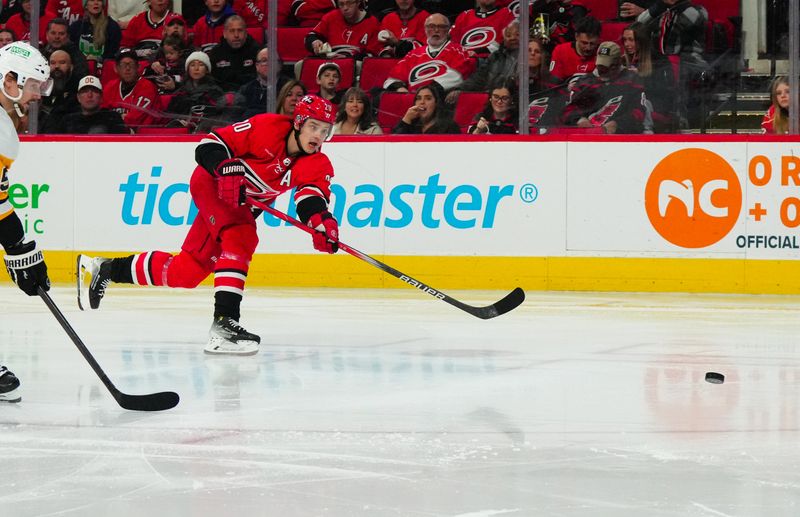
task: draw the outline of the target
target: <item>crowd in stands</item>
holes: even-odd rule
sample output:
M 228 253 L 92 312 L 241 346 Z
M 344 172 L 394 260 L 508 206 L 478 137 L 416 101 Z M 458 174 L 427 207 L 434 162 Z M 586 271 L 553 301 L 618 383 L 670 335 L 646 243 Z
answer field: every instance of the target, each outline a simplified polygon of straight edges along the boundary
M 269 50 L 264 46 L 267 17 L 267 0 L 183 0 L 181 13 L 174 12 L 171 0 L 97 0 L 41 0 L 39 43 L 49 61 L 55 85 L 53 95 L 41 101 L 39 133 L 199 133 L 266 111 L 269 91 L 275 92 L 277 112 L 290 115 L 298 98 L 311 90 L 338 106 L 336 134 L 434 133 L 499 134 L 518 133 L 519 113 L 527 111 L 532 134 L 566 129 L 611 133 L 673 132 L 690 127 L 702 115 L 693 104 L 692 89 L 710 66 L 705 52 L 710 15 L 700 0 L 534 0 L 530 2 L 531 30 L 527 52 L 529 106 L 519 106 L 518 61 L 520 41 L 519 0 L 370 0 L 278 0 L 279 53 L 295 39 L 294 56 L 284 55 L 275 88 L 268 88 Z M 30 38 L 31 0 L 2 0 L 0 43 Z M 771 110 L 772 127 L 781 127 L 780 107 L 776 102 Z

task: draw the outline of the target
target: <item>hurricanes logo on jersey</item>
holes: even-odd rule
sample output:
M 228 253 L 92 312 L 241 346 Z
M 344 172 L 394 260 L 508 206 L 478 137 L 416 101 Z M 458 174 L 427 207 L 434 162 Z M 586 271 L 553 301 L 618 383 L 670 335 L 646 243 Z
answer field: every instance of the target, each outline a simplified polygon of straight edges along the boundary
M 491 42 L 495 40 L 496 34 L 492 27 L 479 27 L 467 31 L 463 36 L 461 40 L 461 46 L 466 50 L 481 48 L 489 46 Z
M 418 65 L 411 70 L 409 74 L 409 83 L 411 86 L 440 77 L 446 74 L 448 70 L 447 65 L 441 61 L 434 60 Z

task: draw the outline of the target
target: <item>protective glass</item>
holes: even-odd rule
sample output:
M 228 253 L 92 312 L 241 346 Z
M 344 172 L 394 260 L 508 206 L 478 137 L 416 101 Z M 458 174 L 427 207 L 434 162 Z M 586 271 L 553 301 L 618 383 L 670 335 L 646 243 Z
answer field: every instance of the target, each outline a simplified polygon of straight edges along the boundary
M 53 82 L 52 78 L 48 78 L 47 80 L 43 82 L 36 79 L 29 78 L 25 82 L 22 89 L 24 94 L 26 92 L 31 92 L 37 94 L 41 96 L 48 96 L 52 91 L 53 86 Z

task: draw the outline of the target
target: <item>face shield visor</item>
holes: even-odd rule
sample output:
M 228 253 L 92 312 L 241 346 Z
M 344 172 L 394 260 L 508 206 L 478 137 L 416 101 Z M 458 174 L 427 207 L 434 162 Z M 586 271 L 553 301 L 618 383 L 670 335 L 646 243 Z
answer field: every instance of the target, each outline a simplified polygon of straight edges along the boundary
M 52 92 L 53 84 L 52 77 L 43 82 L 39 80 L 31 78 L 28 78 L 22 87 L 23 94 L 28 93 L 37 94 L 42 97 L 48 96 Z

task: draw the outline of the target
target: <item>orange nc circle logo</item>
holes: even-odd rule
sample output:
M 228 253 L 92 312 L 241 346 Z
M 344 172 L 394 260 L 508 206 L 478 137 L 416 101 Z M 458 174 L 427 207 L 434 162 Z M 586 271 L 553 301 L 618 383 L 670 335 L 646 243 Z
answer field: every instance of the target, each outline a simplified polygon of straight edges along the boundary
M 655 230 L 670 243 L 685 248 L 702 248 L 716 243 L 726 236 L 737 222 L 742 206 L 742 189 L 737 175 L 728 162 L 718 155 L 708 150 L 692 148 L 671 153 L 658 163 L 649 177 L 645 191 L 645 206 L 648 217 Z

